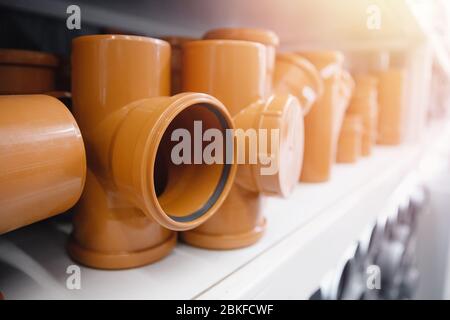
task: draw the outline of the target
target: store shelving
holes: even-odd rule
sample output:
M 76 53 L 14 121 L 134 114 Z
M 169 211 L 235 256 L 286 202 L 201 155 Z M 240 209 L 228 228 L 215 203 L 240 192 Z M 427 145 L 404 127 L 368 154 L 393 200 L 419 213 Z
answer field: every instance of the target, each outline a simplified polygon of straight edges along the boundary
M 93 2 L 81 1 L 82 23 L 90 24 L 148 35 L 177 35 L 200 36 L 211 27 L 238 25 L 271 28 L 280 35 L 283 50 L 312 47 L 335 48 L 351 51 L 384 50 L 403 51 L 411 55 L 411 102 L 408 107 L 420 112 L 411 112 L 416 119 L 409 130 L 415 132 L 404 145 L 397 147 L 377 147 L 371 157 L 362 159 L 356 165 L 336 165 L 330 182 L 318 184 L 299 184 L 289 199 L 267 198 L 263 209 L 268 221 L 268 232 L 257 245 L 238 250 L 226 251 L 201 250 L 181 244 L 166 258 L 152 265 L 134 269 L 118 271 L 103 271 L 81 267 L 81 290 L 68 290 L 65 283 L 70 276 L 66 271 L 74 263 L 67 255 L 65 247 L 70 231 L 70 216 L 61 216 L 0 236 L 0 290 L 7 299 L 26 298 L 125 299 L 140 298 L 153 299 L 294 298 L 307 299 L 317 288 L 325 274 L 336 265 L 345 252 L 389 205 L 386 201 L 408 174 L 417 167 L 421 159 L 443 131 L 442 124 L 435 124 L 419 135 L 418 124 L 424 122 L 428 98 L 424 78 L 429 66 L 429 49 L 433 50 L 434 57 L 448 74 L 450 69 L 448 57 L 436 37 L 431 37 L 431 47 L 425 37 L 426 32 L 417 21 L 412 4 L 407 1 L 360 1 L 358 6 L 316 12 L 317 8 L 330 1 L 299 1 L 281 0 L 274 9 L 271 1 L 251 1 L 245 4 L 239 0 L 216 3 L 204 0 L 189 0 L 189 5 L 173 0 L 164 2 L 154 1 L 131 3 L 105 0 Z M 67 15 L 66 8 L 73 2 L 66 0 L 41 0 L 38 7 L 34 1 L 20 0 L 12 1 L 0 0 L 0 4 L 15 9 L 60 19 L 62 28 Z M 364 29 L 367 5 L 373 2 L 379 4 L 383 14 L 383 28 L 378 31 Z M 319 25 L 328 24 L 327 34 Z
M 244 249 L 228 251 L 214 251 L 198 249 L 181 244 L 166 258 L 152 265 L 134 269 L 118 271 L 103 271 L 81 267 L 81 290 L 67 290 L 66 282 L 70 275 L 66 273 L 67 267 L 75 263 L 66 255 L 65 246 L 71 227 L 66 218 L 55 218 L 5 235 L 0 238 L 0 263 L 2 267 L 0 278 L 0 289 L 7 298 L 105 298 L 188 299 L 249 298 L 307 298 L 316 289 L 324 275 L 338 263 L 339 259 L 386 208 L 386 201 L 406 175 L 417 167 L 421 158 L 442 130 L 442 125 L 434 125 L 427 133 L 420 143 L 406 144 L 399 147 L 378 147 L 370 158 L 363 159 L 355 165 L 336 165 L 330 182 L 318 184 L 299 184 L 290 199 L 267 198 L 264 210 L 268 220 L 267 234 L 255 245 Z

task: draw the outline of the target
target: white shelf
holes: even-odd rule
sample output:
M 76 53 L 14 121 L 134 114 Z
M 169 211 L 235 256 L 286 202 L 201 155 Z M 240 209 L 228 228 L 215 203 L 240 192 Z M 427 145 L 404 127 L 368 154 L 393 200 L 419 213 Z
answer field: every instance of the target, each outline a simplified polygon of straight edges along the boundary
M 66 290 L 66 268 L 73 263 L 67 255 L 64 248 L 70 228 L 65 218 L 59 217 L 0 236 L 0 291 L 9 299 L 25 298 L 29 299 L 42 298 L 126 299 L 133 298 L 139 299 L 270 298 L 307 298 L 317 287 L 322 278 L 330 268 L 334 267 L 346 250 L 362 233 L 380 212 L 390 195 L 407 173 L 418 165 L 419 157 L 438 134 L 435 127 L 421 143 L 396 147 L 377 147 L 371 158 L 363 159 L 354 165 L 335 165 L 331 182 L 319 184 L 299 184 L 290 199 L 267 198 L 264 210 L 268 220 L 268 231 L 260 242 L 248 248 L 230 251 L 218 251 L 202 250 L 181 244 L 164 260 L 142 268 L 120 271 L 102 271 L 81 267 L 81 290 Z

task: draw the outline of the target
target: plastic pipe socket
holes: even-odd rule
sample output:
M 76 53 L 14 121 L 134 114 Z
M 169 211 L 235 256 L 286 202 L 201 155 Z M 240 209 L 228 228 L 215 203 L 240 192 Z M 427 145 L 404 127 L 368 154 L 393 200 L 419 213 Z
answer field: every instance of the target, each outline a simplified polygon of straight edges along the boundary
M 322 182 L 327 181 L 330 177 L 332 164 L 335 158 L 338 139 L 340 129 L 347 106 L 353 89 L 354 83 L 349 74 L 343 70 L 343 56 L 340 52 L 332 51 L 318 51 L 314 52 L 303 52 L 299 54 L 312 62 L 319 71 L 323 80 L 324 88 L 323 95 L 317 100 L 309 113 L 305 116 L 305 145 L 303 166 L 300 180 L 306 182 Z
M 187 230 L 198 226 L 212 216 L 226 197 L 232 185 L 236 168 L 235 164 L 213 164 L 186 162 L 177 165 L 172 156 L 173 145 L 172 133 L 177 129 L 183 129 L 195 136 L 195 121 L 201 121 L 204 130 L 212 128 L 222 131 L 233 128 L 233 122 L 226 108 L 216 99 L 208 95 L 199 93 L 185 93 L 170 97 L 170 45 L 165 41 L 143 37 L 119 35 L 82 36 L 73 41 L 72 56 L 72 74 L 73 110 L 87 143 L 88 171 L 85 190 L 79 202 L 74 220 L 74 230 L 68 247 L 70 255 L 76 260 L 86 265 L 98 268 L 114 269 L 135 267 L 153 262 L 167 255 L 176 244 L 176 235 L 172 230 Z
M 12 95 L 8 96 L 0 96 L 0 234 L 4 233 L 63 212 L 72 207 L 80 197 L 84 185 L 86 173 L 86 162 L 84 146 L 80 131 L 74 118 L 64 105 L 53 97 L 42 95 Z
M 347 113 L 361 116 L 363 124 L 362 147 L 362 156 L 368 156 L 371 154 L 372 148 L 376 140 L 377 128 L 377 116 L 378 112 L 377 91 L 377 79 L 373 76 L 362 74 L 354 75 L 355 83 L 355 89 L 348 108 Z
M 363 128 L 362 119 L 359 115 L 355 115 L 347 114 L 344 118 L 341 130 L 339 136 L 338 144 L 337 153 L 336 159 L 338 163 L 352 163 L 356 162 L 361 155 L 362 138 Z
M 390 69 L 385 71 L 381 71 L 377 73 L 378 79 L 378 102 L 379 106 L 378 121 L 378 128 L 377 143 L 385 145 L 397 145 L 402 142 L 404 126 L 402 119 L 403 119 L 404 105 L 403 89 L 404 85 L 404 69 Z
M 55 90 L 55 79 L 56 69 L 59 63 L 57 57 L 51 54 L 41 52 L 11 49 L 0 49 L 0 95 L 11 94 L 34 94 L 50 92 Z
M 302 112 L 298 101 L 293 95 L 270 94 L 267 87 L 266 46 L 255 42 L 232 40 L 204 40 L 190 42 L 184 45 L 182 82 L 184 90 L 204 92 L 213 95 L 222 101 L 234 118 L 237 128 L 246 131 L 253 129 L 258 142 L 269 142 L 266 150 L 249 147 L 251 137 L 243 145 L 236 140 L 237 154 L 244 154 L 246 159 L 244 163 L 240 162 L 236 181 L 227 199 L 214 217 L 197 228 L 182 234 L 184 241 L 195 246 L 214 249 L 230 249 L 250 245 L 262 236 L 266 223 L 261 210 L 261 194 L 288 195 L 295 185 L 301 168 L 302 154 Z M 264 173 L 265 164 L 261 163 L 261 154 L 266 158 L 271 158 L 277 166 L 277 170 L 270 173 Z M 273 128 L 279 131 L 279 138 L 273 141 L 270 137 Z M 260 129 L 265 129 L 268 139 L 263 140 Z M 254 156 L 259 159 L 254 163 L 250 163 L 249 159 Z M 273 148 L 279 148 L 279 152 L 275 153 Z
M 269 30 L 253 28 L 219 28 L 208 31 L 203 37 L 205 39 L 212 39 L 237 40 L 250 41 L 260 43 L 266 47 L 265 54 L 266 59 L 265 64 L 265 71 L 266 73 L 264 77 L 265 81 L 264 87 L 265 87 L 264 91 L 266 94 L 265 98 L 268 98 L 272 91 L 275 66 L 276 48 L 279 44 L 279 38 L 275 33 Z
M 268 79 L 266 82 L 266 97 L 271 93 L 283 94 L 281 95 L 291 94 L 298 98 L 304 116 L 309 112 L 314 103 L 323 93 L 323 81 L 319 72 L 314 65 L 304 58 L 294 53 L 276 53 L 276 48 L 279 44 L 279 40 L 276 34 L 269 30 L 250 28 L 222 28 L 209 31 L 204 35 L 204 39 L 227 39 L 249 41 L 259 43 L 265 46 L 266 52 L 266 75 Z M 304 132 L 302 130 L 300 138 L 301 148 L 303 149 Z M 304 127 L 303 118 L 302 116 L 300 126 Z
M 322 80 L 316 68 L 307 60 L 294 53 L 276 53 L 276 48 L 279 44 L 278 36 L 273 32 L 269 30 L 252 28 L 221 28 L 208 31 L 204 36 L 204 39 L 224 39 L 250 41 L 263 44 L 266 48 L 266 55 L 267 59 L 266 64 L 267 71 L 266 88 L 267 92 L 274 91 L 278 93 L 291 94 L 297 97 L 303 110 L 304 115 L 306 115 L 318 97 L 322 94 L 323 88 Z
M 280 93 L 289 93 L 295 95 L 299 100 L 304 116 L 308 113 L 316 101 L 320 98 L 323 93 L 323 81 L 317 68 L 306 59 L 294 53 L 277 53 L 276 60 L 274 78 L 274 91 Z

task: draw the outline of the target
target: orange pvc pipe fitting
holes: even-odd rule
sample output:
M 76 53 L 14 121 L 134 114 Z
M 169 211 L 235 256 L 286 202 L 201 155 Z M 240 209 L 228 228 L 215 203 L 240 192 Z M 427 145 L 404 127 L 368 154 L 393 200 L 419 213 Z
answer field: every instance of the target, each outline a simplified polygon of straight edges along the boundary
M 305 115 L 309 112 L 314 103 L 323 93 L 323 81 L 316 67 L 306 59 L 294 53 L 277 53 L 274 76 L 274 91 L 281 93 L 289 93 L 294 95 L 298 98 L 304 114 Z
M 171 45 L 171 96 L 182 92 L 181 85 L 182 56 L 182 47 L 184 43 L 191 41 L 198 40 L 198 39 L 190 37 L 178 36 L 167 36 L 165 37 L 161 37 L 161 39 L 167 42 Z
M 55 81 L 56 69 L 59 63 L 57 57 L 51 54 L 41 52 L 11 49 L 0 49 L 0 95 L 13 94 L 34 94 L 50 92 L 55 90 Z
M 377 143 L 385 145 L 397 145 L 402 142 L 403 134 L 403 125 L 404 93 L 404 81 L 405 73 L 403 69 L 390 69 L 385 71 L 381 71 L 377 73 L 378 81 L 378 126 Z
M 329 180 L 331 172 L 331 167 L 336 155 L 336 151 L 340 128 L 347 105 L 354 85 L 352 80 L 348 73 L 343 71 L 343 56 L 340 52 L 334 51 L 318 51 L 314 52 L 301 52 L 299 54 L 309 60 L 318 69 L 323 80 L 324 87 L 323 94 L 314 104 L 311 110 L 305 117 L 305 144 L 303 164 L 300 180 L 304 182 L 323 182 Z
M 272 93 L 274 72 L 275 68 L 276 48 L 279 44 L 279 38 L 275 33 L 269 30 L 254 28 L 219 28 L 208 31 L 203 37 L 203 39 L 209 39 L 214 40 L 214 39 L 251 41 L 263 44 L 266 48 L 266 63 L 265 87 L 266 99 Z
M 355 83 L 356 83 L 354 92 L 348 108 L 347 113 L 352 114 L 360 115 L 362 119 L 363 125 L 362 146 L 361 150 L 362 156 L 368 156 L 371 154 L 373 146 L 376 140 L 377 130 L 377 115 L 378 111 L 377 92 L 377 78 L 366 74 L 354 75 Z
M 336 159 L 338 163 L 352 163 L 356 162 L 361 155 L 362 142 L 363 126 L 363 122 L 361 116 L 354 114 L 346 114 L 343 121 L 342 126 L 339 137 L 338 143 L 337 154 Z
M 175 129 L 183 128 L 195 136 L 195 121 L 202 121 L 203 129 L 214 128 L 224 131 L 235 126 L 226 108 L 216 99 L 208 95 L 199 93 L 185 93 L 170 97 L 170 45 L 164 41 L 145 37 L 118 35 L 81 36 L 73 41 L 72 56 L 72 75 L 73 111 L 87 142 L 88 172 L 85 190 L 79 202 L 74 220 L 74 229 L 68 248 L 70 255 L 76 260 L 87 266 L 108 269 L 129 268 L 147 264 L 162 258 L 170 252 L 176 243 L 176 235 L 172 230 L 185 230 L 196 227 L 212 216 L 226 197 L 231 187 L 236 169 L 236 164 L 190 164 L 186 162 L 176 166 L 170 153 L 175 143 L 171 137 Z
M 265 151 L 251 148 L 246 144 L 239 143 L 236 139 L 237 154 L 246 154 L 246 159 L 265 153 L 266 158 L 274 154 L 268 152 L 277 146 L 280 152 L 274 157 L 278 164 L 279 171 L 268 174 L 261 173 L 264 166 L 259 159 L 256 163 L 240 162 L 235 184 L 223 205 L 215 216 L 197 228 L 181 234 L 182 239 L 189 244 L 200 247 L 212 249 L 231 249 L 251 245 L 262 236 L 267 224 L 261 210 L 262 194 L 287 196 L 296 184 L 301 167 L 303 143 L 302 113 L 298 100 L 294 96 L 281 94 L 271 95 L 267 91 L 266 47 L 260 43 L 236 40 L 204 40 L 186 43 L 183 49 L 183 66 L 182 79 L 183 89 L 187 91 L 198 91 L 213 95 L 222 101 L 235 119 L 236 128 L 244 130 L 255 129 L 257 138 L 261 138 L 259 129 L 266 129 L 268 137 L 273 129 L 279 129 L 279 140 L 271 140 Z
M 267 58 L 267 79 L 266 90 L 268 93 L 273 91 L 285 94 L 292 94 L 298 98 L 305 116 L 307 114 L 318 96 L 322 95 L 323 87 L 322 80 L 316 68 L 309 62 L 305 59 L 293 53 L 276 53 L 276 48 L 279 44 L 279 38 L 275 33 L 269 30 L 252 28 L 221 28 L 208 31 L 204 36 L 204 39 L 221 39 L 250 41 L 260 43 L 266 46 Z
M 249 41 L 259 43 L 265 46 L 266 50 L 266 57 L 267 77 L 265 98 L 272 93 L 285 94 L 291 94 L 298 98 L 304 116 L 308 113 L 313 104 L 323 92 L 323 82 L 318 71 L 313 64 L 295 53 L 280 53 L 276 54 L 276 48 L 279 44 L 279 40 L 276 34 L 269 30 L 249 28 L 223 28 L 209 31 L 204 36 L 205 39 L 225 39 Z M 303 149 L 304 132 L 300 133 L 298 145 Z M 303 118 L 302 116 L 300 126 L 304 127 Z
M 354 91 L 355 86 L 355 82 L 352 76 L 347 70 L 343 69 L 341 73 L 341 78 L 340 76 L 337 92 L 338 100 L 336 111 L 336 116 L 333 125 L 333 136 L 335 139 L 333 146 L 335 149 L 337 145 L 337 141 L 341 128 L 342 124 L 352 96 Z
M 84 146 L 80 131 L 72 115 L 63 104 L 53 97 L 42 95 L 9 95 L 0 97 L 0 234 L 16 229 L 61 213 L 72 207 L 80 197 L 84 185 L 86 173 L 86 162 Z

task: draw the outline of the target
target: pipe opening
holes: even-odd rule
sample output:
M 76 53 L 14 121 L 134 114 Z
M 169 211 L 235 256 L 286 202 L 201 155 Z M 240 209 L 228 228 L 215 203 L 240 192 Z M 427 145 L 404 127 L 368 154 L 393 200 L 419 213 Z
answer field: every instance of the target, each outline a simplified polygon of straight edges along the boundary
M 158 147 L 153 170 L 153 187 L 160 206 L 169 217 L 178 222 L 188 222 L 199 218 L 209 211 L 221 196 L 228 180 L 232 164 L 225 162 L 226 151 L 232 149 L 226 142 L 226 131 L 230 126 L 223 114 L 215 106 L 201 102 L 188 107 L 179 113 L 171 122 L 165 131 Z M 215 129 L 214 131 L 221 134 L 221 142 L 216 141 L 217 135 L 205 141 L 209 129 Z M 217 159 L 223 160 L 210 164 L 204 155 L 218 155 Z

